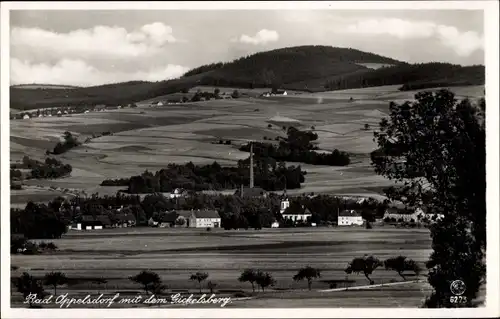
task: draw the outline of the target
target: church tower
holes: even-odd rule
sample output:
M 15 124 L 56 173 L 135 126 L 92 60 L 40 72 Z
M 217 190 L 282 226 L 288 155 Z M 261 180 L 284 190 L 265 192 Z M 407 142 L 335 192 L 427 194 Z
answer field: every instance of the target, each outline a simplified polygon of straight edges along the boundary
M 287 195 L 285 190 L 282 196 L 280 204 L 280 212 L 282 215 L 285 211 L 290 205 L 290 203 Z

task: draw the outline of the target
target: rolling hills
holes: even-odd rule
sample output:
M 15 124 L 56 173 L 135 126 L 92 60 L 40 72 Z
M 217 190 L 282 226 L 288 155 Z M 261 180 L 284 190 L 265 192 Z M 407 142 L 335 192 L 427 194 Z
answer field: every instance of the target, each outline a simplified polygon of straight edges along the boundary
M 257 53 L 226 63 L 215 63 L 194 68 L 178 79 L 156 82 L 136 81 L 80 88 L 37 85 L 23 85 L 10 87 L 11 108 L 24 110 L 40 108 L 65 106 L 69 104 L 75 106 L 84 106 L 98 104 L 115 105 L 136 102 L 174 93 L 200 85 L 242 88 L 265 88 L 278 87 L 291 90 L 314 92 L 369 87 L 385 85 L 402 85 L 401 90 L 407 90 L 443 86 L 484 85 L 484 65 L 462 67 L 464 66 L 440 63 L 410 64 L 375 54 L 348 48 L 340 48 L 324 46 L 298 46 Z M 372 67 L 378 64 L 382 67 Z

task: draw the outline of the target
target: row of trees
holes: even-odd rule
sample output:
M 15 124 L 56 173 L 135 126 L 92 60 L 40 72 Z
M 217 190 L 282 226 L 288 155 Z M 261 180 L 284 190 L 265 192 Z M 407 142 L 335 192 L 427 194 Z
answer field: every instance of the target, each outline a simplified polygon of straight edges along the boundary
M 52 242 L 43 242 L 43 241 L 39 243 L 33 242 L 28 241 L 24 236 L 12 235 L 11 238 L 11 244 L 10 248 L 11 254 L 19 254 L 32 255 L 37 254 L 43 252 L 54 252 L 59 248 Z
M 356 273 L 365 275 L 371 285 L 375 283 L 370 277 L 377 268 L 384 266 L 388 270 L 394 270 L 405 280 L 407 279 L 404 273 L 409 271 L 418 276 L 421 271 L 421 267 L 415 261 L 404 256 L 390 258 L 383 262 L 372 256 L 367 256 L 360 258 L 354 258 L 345 270 L 346 274 Z M 18 292 L 22 293 L 25 299 L 29 294 L 36 293 L 38 297 L 46 295 L 43 285 L 50 286 L 54 289 L 54 295 L 57 295 L 57 288 L 69 283 L 70 279 L 62 272 L 51 272 L 46 274 L 42 280 L 37 279 L 25 272 L 19 277 L 14 279 L 13 282 Z M 140 285 L 146 294 L 162 295 L 167 288 L 157 273 L 152 271 L 144 270 L 134 276 L 129 277 L 129 280 Z M 257 285 L 264 292 L 266 288 L 275 286 L 277 282 L 271 274 L 258 269 L 249 268 L 242 271 L 237 281 L 244 283 L 251 283 L 253 293 Z M 315 279 L 321 278 L 321 270 L 309 266 L 302 268 L 292 277 L 293 281 L 299 282 L 305 280 L 307 283 L 308 290 L 312 290 L 312 284 Z M 209 273 L 199 271 L 189 276 L 189 280 L 197 282 L 200 295 L 202 292 L 202 283 L 208 279 Z M 217 286 L 216 282 L 208 281 L 207 286 L 211 294 Z M 94 278 L 93 283 L 100 285 L 108 283 L 105 278 Z
M 308 164 L 319 165 L 344 166 L 349 165 L 350 161 L 348 153 L 336 149 L 331 153 L 321 153 L 314 151 L 317 147 L 311 143 L 319 138 L 317 134 L 310 131 L 302 131 L 290 126 L 287 130 L 287 138 L 281 139 L 278 146 L 270 143 L 252 142 L 254 153 L 257 158 L 265 158 L 269 157 L 277 161 L 303 162 Z M 240 151 L 250 152 L 250 143 L 240 147 Z
M 23 177 L 23 173 L 17 168 L 24 169 L 31 169 L 31 172 L 28 178 L 43 179 L 57 178 L 61 177 L 66 176 L 71 173 L 72 169 L 71 165 L 65 164 L 58 160 L 53 158 L 46 158 L 44 163 L 28 157 L 24 155 L 22 163 L 17 163 L 11 164 L 10 177 L 11 181 L 14 180 L 21 180 Z
M 169 164 L 166 169 L 163 169 L 154 173 L 147 171 L 140 175 L 134 176 L 129 179 L 106 180 L 101 183 L 102 186 L 128 186 L 127 192 L 132 194 L 162 192 L 171 192 L 177 188 L 195 191 L 230 189 L 238 188 L 242 185 L 248 185 L 250 180 L 249 167 L 249 159 L 238 161 L 238 167 L 222 167 L 216 162 L 210 165 L 199 166 L 195 165 L 191 162 L 183 165 L 175 164 Z M 300 188 L 301 184 L 305 180 L 304 176 L 306 172 L 302 171 L 300 166 L 287 166 L 283 163 L 276 164 L 276 162 L 265 158 L 257 158 L 254 163 L 255 179 L 255 185 L 269 191 Z

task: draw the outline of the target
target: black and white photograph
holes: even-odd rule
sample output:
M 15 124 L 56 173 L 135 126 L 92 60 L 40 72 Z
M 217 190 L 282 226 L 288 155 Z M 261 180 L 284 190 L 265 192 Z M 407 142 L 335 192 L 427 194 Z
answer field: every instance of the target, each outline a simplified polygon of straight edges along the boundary
M 105 317 L 296 317 L 375 316 L 498 317 L 499 313 L 498 120 L 498 1 L 374 2 L 247 2 L 91 3 L 2 3 L 1 205 L 2 209 L 2 312 L 6 318 Z

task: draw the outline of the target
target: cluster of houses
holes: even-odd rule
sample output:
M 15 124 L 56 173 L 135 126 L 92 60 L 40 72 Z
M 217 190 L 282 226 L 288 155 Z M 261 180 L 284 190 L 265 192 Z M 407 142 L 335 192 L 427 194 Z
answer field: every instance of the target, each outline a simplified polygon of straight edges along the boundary
M 20 119 L 28 120 L 33 118 L 37 118 L 50 117 L 55 116 L 60 117 L 71 114 L 87 113 L 94 112 L 103 112 L 109 110 L 127 108 L 134 107 L 134 104 L 120 105 L 107 106 L 102 104 L 93 107 L 81 108 L 70 107 L 41 109 L 34 111 L 28 112 L 26 111 L 15 114 L 11 114 L 10 117 L 11 120 Z
M 287 91 L 282 89 L 279 89 L 273 92 L 266 92 L 260 95 L 263 97 L 281 96 L 286 96 L 288 95 Z

